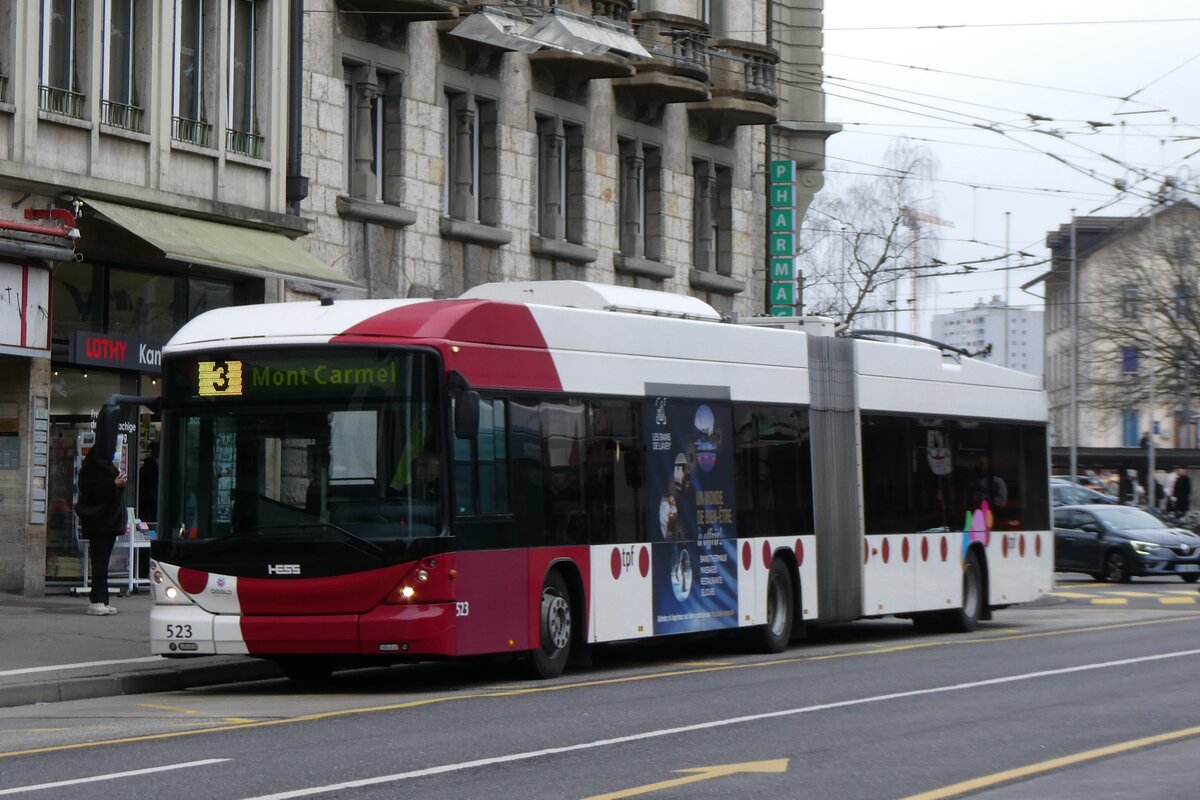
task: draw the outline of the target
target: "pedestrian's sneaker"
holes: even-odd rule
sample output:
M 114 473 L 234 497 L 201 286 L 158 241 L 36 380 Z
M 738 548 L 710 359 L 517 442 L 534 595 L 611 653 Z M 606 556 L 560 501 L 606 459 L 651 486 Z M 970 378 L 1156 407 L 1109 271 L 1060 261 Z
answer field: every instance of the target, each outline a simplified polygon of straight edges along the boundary
M 100 603 L 92 603 L 88 605 L 87 615 L 102 616 L 115 614 L 119 612 L 115 607 Z

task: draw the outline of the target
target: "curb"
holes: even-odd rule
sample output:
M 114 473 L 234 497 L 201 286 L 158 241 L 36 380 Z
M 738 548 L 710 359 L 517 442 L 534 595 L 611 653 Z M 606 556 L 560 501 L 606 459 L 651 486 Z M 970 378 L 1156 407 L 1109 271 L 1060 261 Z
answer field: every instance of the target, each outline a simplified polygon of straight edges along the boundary
M 248 659 L 240 662 L 150 669 L 145 671 L 52 680 L 0 686 L 0 708 L 134 694 L 175 691 L 200 687 L 277 678 L 283 676 L 277 664 L 266 660 Z

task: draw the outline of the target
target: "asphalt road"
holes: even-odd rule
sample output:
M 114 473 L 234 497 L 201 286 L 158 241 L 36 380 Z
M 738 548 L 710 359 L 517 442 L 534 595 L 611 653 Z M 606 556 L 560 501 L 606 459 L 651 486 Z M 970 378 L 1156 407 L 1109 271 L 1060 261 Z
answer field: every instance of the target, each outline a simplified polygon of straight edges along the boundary
M 838 798 L 1194 798 L 1200 777 L 1200 728 L 1196 688 L 1200 665 L 1200 602 L 1195 587 L 1172 581 L 1111 585 L 1062 575 L 1054 595 L 1032 606 L 1002 612 L 968 636 L 919 635 L 906 621 L 888 619 L 822 629 L 776 658 L 751 655 L 716 639 L 606 648 L 593 667 L 547 683 L 516 680 L 504 664 L 425 665 L 340 673 L 318 691 L 306 691 L 282 680 L 157 695 L 137 695 L 0 710 L 0 796 L 72 798 L 169 796 L 173 799 L 310 797 L 369 798 Z

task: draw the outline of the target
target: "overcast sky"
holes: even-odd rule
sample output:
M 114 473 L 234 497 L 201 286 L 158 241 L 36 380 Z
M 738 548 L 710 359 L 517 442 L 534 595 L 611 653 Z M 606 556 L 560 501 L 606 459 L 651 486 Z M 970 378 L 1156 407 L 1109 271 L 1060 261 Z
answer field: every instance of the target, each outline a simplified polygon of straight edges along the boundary
M 845 128 L 829 140 L 826 192 L 835 192 L 848 181 L 879 173 L 885 150 L 895 137 L 909 137 L 928 146 L 938 163 L 937 179 L 926 210 L 954 225 L 931 230 L 939 238 L 938 257 L 953 264 L 1005 255 L 1005 211 L 1009 214 L 1011 253 L 1010 266 L 1045 259 L 1045 233 L 1077 216 L 1144 214 L 1166 174 L 1195 189 L 1195 165 L 1200 164 L 1200 3 L 1195 0 L 1144 0 L 1134 3 L 1105 0 L 1011 0 L 1003 4 L 951 0 L 825 0 L 826 119 Z M 1004 271 L 1000 260 L 969 276 L 938 279 L 936 295 L 927 299 L 921 333 L 929 334 L 928 314 L 967 307 L 1007 292 L 1013 306 L 1040 305 L 1041 300 L 1018 287 L 1043 271 L 1046 265 Z

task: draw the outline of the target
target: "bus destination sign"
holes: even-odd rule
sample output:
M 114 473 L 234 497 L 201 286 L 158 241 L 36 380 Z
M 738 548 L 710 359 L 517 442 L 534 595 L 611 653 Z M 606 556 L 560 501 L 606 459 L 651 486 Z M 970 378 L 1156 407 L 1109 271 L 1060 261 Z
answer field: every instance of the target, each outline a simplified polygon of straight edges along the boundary
M 360 390 L 373 388 L 390 393 L 398 386 L 400 369 L 396 359 L 360 358 L 292 359 L 272 361 L 251 361 L 236 359 L 197 361 L 195 365 L 195 394 L 200 397 L 274 397 L 354 394 Z

